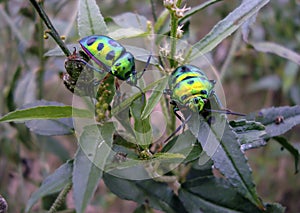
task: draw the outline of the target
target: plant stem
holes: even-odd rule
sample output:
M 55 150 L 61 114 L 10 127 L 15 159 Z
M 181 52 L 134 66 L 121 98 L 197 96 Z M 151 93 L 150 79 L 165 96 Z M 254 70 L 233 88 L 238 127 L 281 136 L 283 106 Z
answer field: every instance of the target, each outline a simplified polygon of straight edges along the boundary
M 41 18 L 42 19 L 49 30 L 48 33 L 55 41 L 60 47 L 65 54 L 67 56 L 71 55 L 71 53 L 68 49 L 65 44 L 60 37 L 54 26 L 52 24 L 50 20 L 45 12 L 39 3 L 38 4 L 36 0 L 29 0 L 32 4 L 38 13 Z
M 154 0 L 150 0 L 151 4 L 151 9 L 153 18 L 155 22 L 157 21 L 157 17 L 155 11 L 156 7 L 155 6 Z
M 174 59 L 176 53 L 177 37 L 177 31 L 179 20 L 179 18 L 174 14 L 177 12 L 170 10 L 171 24 L 171 29 L 170 33 L 171 41 L 171 55 L 170 64 L 172 68 L 176 67 L 177 65 L 176 61 Z M 181 0 L 178 0 L 176 4 L 176 10 L 181 4 Z
M 171 56 L 170 60 L 170 64 L 172 68 L 175 67 L 175 62 L 174 58 L 176 51 L 176 35 L 178 24 L 178 20 L 176 16 L 175 17 L 175 12 L 172 11 L 170 15 L 171 15 L 171 34 L 170 32 L 171 40 L 171 50 L 170 55 L 171 53 L 170 58 Z
M 65 187 L 60 193 L 55 201 L 48 212 L 49 213 L 53 213 L 57 212 L 57 209 L 61 206 L 65 199 L 68 193 L 71 189 L 72 187 L 72 183 L 70 183 L 72 182 L 68 183 Z
M 44 82 L 45 64 L 45 58 L 43 57 L 44 51 L 44 39 L 39 39 L 38 42 L 38 54 L 40 63 L 40 67 L 37 74 L 38 93 L 37 95 L 38 99 L 41 99 L 43 94 Z M 43 38 L 44 32 L 44 28 L 42 19 L 39 19 L 39 22 L 37 23 L 38 31 L 39 36 Z

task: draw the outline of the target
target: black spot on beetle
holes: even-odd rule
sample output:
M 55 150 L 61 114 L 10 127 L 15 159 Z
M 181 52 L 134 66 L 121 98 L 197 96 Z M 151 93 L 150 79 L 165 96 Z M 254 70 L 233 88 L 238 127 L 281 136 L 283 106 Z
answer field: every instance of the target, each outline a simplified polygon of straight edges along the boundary
M 192 76 L 186 76 L 186 77 L 181 80 L 184 81 L 189 79 L 193 79 L 194 77 L 194 79 L 198 77 Z M 195 81 L 193 80 L 188 80 L 190 81 Z M 195 82 L 193 82 L 193 83 L 194 83 Z
M 191 85 L 194 84 L 194 80 L 189 80 L 187 83 Z
M 206 90 L 202 90 L 201 89 L 200 94 L 206 95 L 207 93 L 207 91 Z
M 97 38 L 95 37 L 93 37 L 89 39 L 88 38 L 87 45 L 90 46 L 95 42 Z
M 182 73 L 189 72 L 191 70 L 186 66 L 182 66 L 181 69 L 180 73 L 181 72 Z
M 119 46 L 119 42 L 118 44 L 115 40 L 110 39 L 108 42 L 111 46 L 115 47 Z
M 130 76 L 131 72 L 126 72 L 125 75 L 125 79 L 128 79 Z
M 199 98 L 194 98 L 193 100 L 195 104 L 198 104 L 199 102 Z
M 117 67 L 121 65 L 121 63 L 116 63 L 115 66 L 117 66 Z
M 104 44 L 103 43 L 99 43 L 97 47 L 97 50 L 100 51 L 104 48 Z
M 106 56 L 106 60 L 110 60 L 114 59 L 115 55 L 115 51 L 113 50 L 109 52 Z

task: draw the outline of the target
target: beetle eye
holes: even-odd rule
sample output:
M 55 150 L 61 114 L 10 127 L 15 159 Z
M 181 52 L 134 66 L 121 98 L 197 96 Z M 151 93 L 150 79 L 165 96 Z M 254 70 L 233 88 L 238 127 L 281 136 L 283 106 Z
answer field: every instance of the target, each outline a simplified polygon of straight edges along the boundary
M 206 95 L 207 93 L 207 91 L 206 90 L 202 90 L 201 89 L 200 94 Z
M 193 99 L 194 103 L 194 104 L 198 104 L 199 102 L 199 97 L 198 99 L 197 97 Z

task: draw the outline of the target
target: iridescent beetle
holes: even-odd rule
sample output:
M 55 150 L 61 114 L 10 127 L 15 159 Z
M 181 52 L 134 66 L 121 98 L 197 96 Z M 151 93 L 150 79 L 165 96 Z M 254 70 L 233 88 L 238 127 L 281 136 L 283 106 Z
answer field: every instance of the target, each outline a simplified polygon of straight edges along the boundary
M 143 74 L 146 70 L 151 58 L 151 53 L 148 59 L 144 69 L 140 75 L 141 76 L 137 76 L 137 72 L 135 68 L 135 61 L 134 57 L 131 53 L 126 51 L 125 47 L 124 47 L 119 43 L 111 38 L 103 35 L 93 35 L 82 38 L 79 43 L 86 54 L 98 65 L 105 71 L 110 73 L 116 77 L 121 80 L 125 80 L 129 84 L 138 88 L 142 94 L 142 90 L 137 85 L 137 80 L 141 78 Z M 102 70 L 94 69 L 99 72 L 103 72 Z
M 184 127 L 187 122 L 191 117 L 191 113 L 185 120 L 176 112 L 182 109 L 187 108 L 194 112 L 205 113 L 213 112 L 229 114 L 238 115 L 243 116 L 244 114 L 233 112 L 229 110 L 220 109 L 216 110 L 210 108 L 210 103 L 209 99 L 214 96 L 220 108 L 221 108 L 221 103 L 215 93 L 213 89 L 215 84 L 215 80 L 209 80 L 203 71 L 199 68 L 195 66 L 191 65 L 184 65 L 177 68 L 171 73 L 168 84 L 169 84 L 169 89 L 164 90 L 166 94 L 170 95 L 171 101 L 170 103 L 174 106 L 173 110 L 177 118 L 181 120 L 182 124 L 165 140 L 165 142 L 174 136 L 180 129 Z

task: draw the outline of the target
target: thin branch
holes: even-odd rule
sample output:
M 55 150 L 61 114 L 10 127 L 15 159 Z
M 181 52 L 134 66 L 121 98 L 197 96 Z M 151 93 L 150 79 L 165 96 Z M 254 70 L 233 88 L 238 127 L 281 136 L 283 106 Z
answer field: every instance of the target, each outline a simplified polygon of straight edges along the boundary
M 29 0 L 36 10 L 41 18 L 42 19 L 49 30 L 47 30 L 47 32 L 56 42 L 60 47 L 65 54 L 67 56 L 71 55 L 71 53 L 68 49 L 65 44 L 62 40 L 55 28 L 52 24 L 50 20 L 45 12 L 39 3 L 35 0 Z

